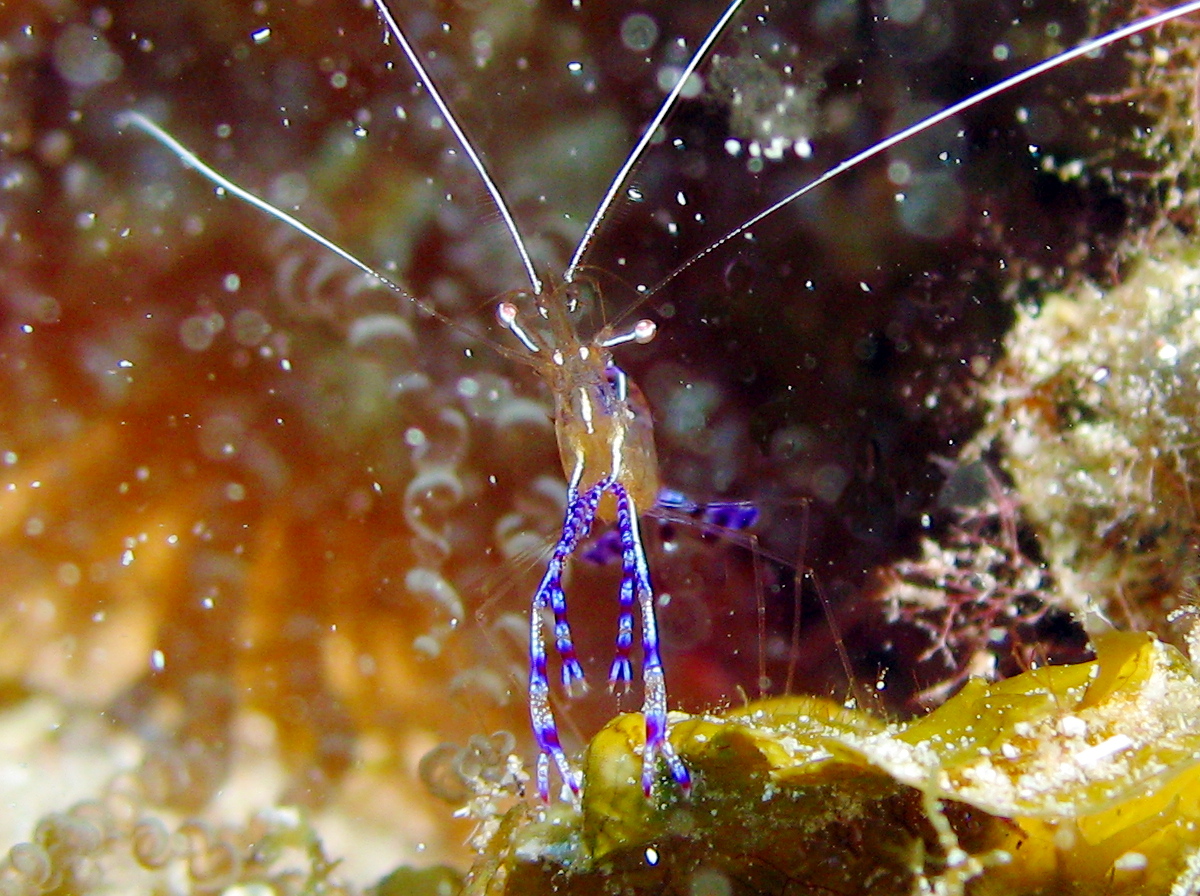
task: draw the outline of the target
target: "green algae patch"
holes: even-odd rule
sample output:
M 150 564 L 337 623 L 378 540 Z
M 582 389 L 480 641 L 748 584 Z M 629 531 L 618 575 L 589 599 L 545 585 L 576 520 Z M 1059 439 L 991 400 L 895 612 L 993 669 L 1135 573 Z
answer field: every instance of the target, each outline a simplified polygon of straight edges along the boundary
M 1175 648 L 1145 634 L 1111 633 L 1097 639 L 1095 662 L 1041 668 L 996 684 L 974 682 L 932 714 L 910 723 L 885 725 L 866 714 L 815 698 L 777 698 L 718 715 L 672 716 L 671 741 L 694 773 L 694 792 L 684 797 L 664 774 L 652 800 L 644 797 L 640 786 L 641 716 L 618 716 L 593 739 L 584 758 L 585 790 L 580 807 L 539 812 L 520 806 L 506 818 L 470 878 L 467 893 L 665 893 L 780 894 L 801 892 L 1186 894 L 1200 891 L 1200 720 L 1200 681 L 1192 664 Z

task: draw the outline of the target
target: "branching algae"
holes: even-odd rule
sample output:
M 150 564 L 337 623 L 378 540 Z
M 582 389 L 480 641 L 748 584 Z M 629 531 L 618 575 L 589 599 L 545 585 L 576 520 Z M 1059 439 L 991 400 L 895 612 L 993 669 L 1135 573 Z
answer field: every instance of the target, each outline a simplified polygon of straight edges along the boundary
M 471 876 L 467 890 L 471 894 L 604 893 L 1051 893 L 1180 894 L 1200 892 L 1200 721 L 1193 710 L 1200 700 L 1198 669 L 1178 650 L 1147 634 L 1111 633 L 1097 638 L 1095 662 L 1036 669 L 997 684 L 973 681 L 942 707 L 918 721 L 888 725 L 825 700 L 794 697 L 763 701 L 721 715 L 675 716 L 670 739 L 695 776 L 692 798 L 646 802 L 640 785 L 642 721 L 635 714 L 618 717 L 594 738 L 586 752 L 584 801 L 579 812 L 562 807 L 534 819 L 525 805 L 511 811 Z

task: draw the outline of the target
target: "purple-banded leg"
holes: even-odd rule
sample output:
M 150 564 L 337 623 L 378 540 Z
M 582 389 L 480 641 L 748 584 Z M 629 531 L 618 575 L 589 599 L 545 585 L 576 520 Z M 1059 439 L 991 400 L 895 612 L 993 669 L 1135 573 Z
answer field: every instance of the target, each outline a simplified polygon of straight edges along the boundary
M 568 490 L 568 499 L 562 532 L 531 604 L 529 695 L 532 726 L 539 751 L 537 770 L 538 795 L 544 800 L 549 800 L 549 762 L 553 760 L 563 779 L 578 796 L 580 783 L 578 776 L 571 768 L 562 747 L 550 702 L 546 654 L 542 629 L 542 614 L 548 606 L 553 612 L 556 649 L 560 657 L 562 680 L 569 694 L 575 682 L 584 683 L 584 676 L 573 645 L 568 618 L 565 593 L 562 587 L 562 574 L 566 560 L 590 530 L 603 490 L 599 484 L 581 495 L 572 484 Z
M 753 504 L 746 502 L 713 502 L 701 503 L 690 500 L 681 492 L 665 487 L 659 490 L 656 501 L 656 506 L 666 510 L 686 515 L 703 523 L 723 529 L 741 531 L 750 528 L 758 521 L 759 511 Z
M 530 639 L 529 703 L 532 726 L 539 749 L 536 772 L 536 784 L 539 796 L 545 802 L 549 802 L 549 763 L 552 758 L 564 781 L 568 784 L 574 793 L 578 796 L 580 783 L 570 766 L 562 748 L 550 702 L 546 655 L 542 631 L 541 614 L 546 606 L 543 593 L 540 588 L 535 595 L 531 610 Z
M 554 620 L 554 637 L 555 647 L 561 662 L 561 677 L 563 685 L 569 695 L 574 692 L 576 684 L 586 687 L 585 677 L 574 647 L 568 617 L 565 593 L 562 587 L 562 575 L 565 561 L 557 549 L 547 564 L 547 569 L 535 594 L 534 605 L 543 608 L 550 606 Z
M 618 626 L 615 645 L 615 654 L 609 673 L 609 691 L 627 693 L 632 677 L 632 666 L 630 658 L 633 636 L 635 593 L 638 579 L 633 551 L 623 550 L 622 579 L 619 594 L 619 609 Z
M 648 563 L 642 543 L 635 507 L 625 488 L 617 481 L 608 484 L 617 499 L 617 521 L 624 549 L 624 589 L 632 569 L 632 584 L 642 615 L 643 679 L 644 696 L 643 711 L 646 728 L 646 742 L 643 754 L 643 788 L 648 798 L 651 794 L 656 774 L 657 758 L 661 755 L 685 795 L 690 792 L 691 781 L 689 772 L 667 738 L 667 697 L 664 673 L 659 650 L 654 594 L 651 586 Z
M 574 648 L 569 622 L 565 592 L 562 586 L 562 577 L 567 559 L 590 530 L 603 491 L 596 486 L 581 494 L 572 486 L 568 492 L 568 498 L 562 531 L 535 595 L 535 604 L 540 600 L 543 607 L 550 606 L 554 619 L 555 646 L 561 661 L 561 678 L 567 693 L 571 694 L 577 684 L 586 685 L 585 677 Z

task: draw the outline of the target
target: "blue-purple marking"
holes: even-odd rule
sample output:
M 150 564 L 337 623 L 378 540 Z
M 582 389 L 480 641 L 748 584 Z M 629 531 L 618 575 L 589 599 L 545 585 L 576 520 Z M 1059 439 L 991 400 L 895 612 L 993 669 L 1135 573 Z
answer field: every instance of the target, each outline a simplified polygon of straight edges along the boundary
M 566 598 L 561 584 L 563 565 L 592 527 L 600 500 L 607 491 L 615 496 L 617 507 L 616 529 L 621 543 L 622 575 L 616 656 L 610 671 L 610 686 L 621 684 L 627 688 L 632 675 L 633 606 L 638 605 L 642 616 L 643 679 L 646 740 L 643 757 L 643 788 L 648 796 L 652 791 L 659 755 L 666 761 L 672 775 L 685 794 L 690 791 L 690 775 L 667 738 L 667 700 L 649 568 L 629 493 L 620 483 L 606 477 L 581 494 L 574 483 L 570 484 L 563 529 L 532 602 L 530 622 L 530 661 L 529 684 L 531 720 L 539 751 L 536 775 L 539 797 L 549 800 L 549 773 L 551 761 L 574 794 L 580 793 L 580 773 L 572 769 L 561 744 L 550 702 L 550 691 L 541 615 L 548 606 L 554 614 L 555 644 L 562 663 L 562 679 L 567 688 L 585 679 L 575 652 L 566 613 Z

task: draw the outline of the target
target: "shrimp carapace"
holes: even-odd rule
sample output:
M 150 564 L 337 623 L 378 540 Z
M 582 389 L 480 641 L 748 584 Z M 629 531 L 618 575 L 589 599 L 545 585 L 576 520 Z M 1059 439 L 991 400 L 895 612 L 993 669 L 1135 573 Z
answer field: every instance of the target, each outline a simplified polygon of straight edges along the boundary
M 647 508 L 657 502 L 659 481 L 650 410 L 641 389 L 612 361 L 611 348 L 627 342 L 647 343 L 654 337 L 657 327 L 649 318 L 638 321 L 627 333 L 617 334 L 607 325 L 586 342 L 580 339 L 573 317 L 579 314 L 590 285 L 570 282 L 549 295 L 512 294 L 498 305 L 498 316 L 502 324 L 512 331 L 529 351 L 528 360 L 552 392 L 555 402 L 555 429 L 564 472 L 569 477 L 577 477 L 579 487 L 585 490 L 606 477 L 624 482 L 634 502 Z M 544 327 L 530 327 L 518 309 L 531 301 L 534 319 L 544 322 Z M 598 517 L 608 522 L 616 518 L 615 503 L 603 500 Z

